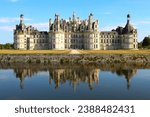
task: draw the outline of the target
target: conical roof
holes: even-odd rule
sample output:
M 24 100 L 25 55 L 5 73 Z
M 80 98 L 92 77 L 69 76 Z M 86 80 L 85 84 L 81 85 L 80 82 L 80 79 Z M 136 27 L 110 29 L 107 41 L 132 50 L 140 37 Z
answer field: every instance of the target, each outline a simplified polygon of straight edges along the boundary
M 123 34 L 128 34 L 133 33 L 134 29 L 135 28 L 131 25 L 130 20 L 130 15 L 128 13 L 127 18 L 127 23 L 123 30 Z

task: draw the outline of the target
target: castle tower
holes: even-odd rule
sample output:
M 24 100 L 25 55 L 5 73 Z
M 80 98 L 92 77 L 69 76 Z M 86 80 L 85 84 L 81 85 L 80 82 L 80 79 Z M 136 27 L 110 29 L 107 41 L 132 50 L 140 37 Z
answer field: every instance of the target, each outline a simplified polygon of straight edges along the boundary
M 52 19 L 50 17 L 49 22 L 49 31 L 51 31 L 52 27 Z
M 73 27 L 72 31 L 75 32 L 77 27 L 77 23 L 76 20 L 77 22 L 75 12 L 73 12 L 72 20 L 73 24 L 73 25 L 72 29 Z
M 49 39 L 51 44 L 50 47 L 52 49 L 60 50 L 64 50 L 65 48 L 65 42 L 64 44 L 65 38 L 64 32 L 61 28 L 61 23 L 60 16 L 56 14 L 55 15 L 55 20 L 53 24 L 52 24 L 54 28 L 54 31 L 51 31 L 51 33 L 49 33 L 49 37 L 52 39 Z
M 122 49 L 137 49 L 138 48 L 137 45 L 138 45 L 137 40 L 137 30 L 135 29 L 134 28 L 131 24 L 131 18 L 129 13 L 127 16 L 127 22 L 125 26 L 122 31 L 122 32 L 124 39 L 121 40 L 123 40 L 122 43 L 123 41 L 122 45 Z
M 21 30 L 24 30 L 25 26 L 24 21 L 24 15 L 22 13 L 20 16 L 20 24 L 19 25 Z
M 56 14 L 55 15 L 55 19 L 56 23 L 55 21 L 56 25 L 55 23 L 56 27 L 56 31 L 59 31 L 60 29 L 60 16 Z

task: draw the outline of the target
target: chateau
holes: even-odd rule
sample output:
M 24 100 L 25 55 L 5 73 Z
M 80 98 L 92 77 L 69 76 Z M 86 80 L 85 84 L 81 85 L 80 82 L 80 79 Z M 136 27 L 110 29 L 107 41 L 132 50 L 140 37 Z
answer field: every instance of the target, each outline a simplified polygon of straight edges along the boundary
M 74 12 L 72 18 L 69 18 L 69 20 L 60 19 L 60 16 L 55 14 L 55 18 L 53 22 L 51 18 L 49 21 L 49 31 L 39 31 L 31 26 L 26 26 L 24 23 L 24 16 L 20 14 L 20 24 L 16 25 L 16 29 L 14 31 L 14 45 L 15 49 L 24 50 L 57 50 L 74 49 L 95 50 L 105 50 L 132 49 L 138 49 L 137 34 L 137 30 L 131 25 L 130 20 L 130 16 L 128 13 L 127 18 L 127 22 L 125 26 L 126 27 L 116 27 L 118 28 L 111 30 L 113 31 L 99 31 L 99 21 L 97 20 L 93 21 L 93 14 L 89 15 L 88 19 L 84 20 L 80 20 L 78 16 L 77 18 Z

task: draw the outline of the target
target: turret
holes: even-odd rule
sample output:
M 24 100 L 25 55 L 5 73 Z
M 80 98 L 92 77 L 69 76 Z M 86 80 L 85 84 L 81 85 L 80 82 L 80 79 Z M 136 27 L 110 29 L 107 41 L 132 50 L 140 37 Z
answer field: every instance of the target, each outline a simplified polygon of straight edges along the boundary
M 73 16 L 72 17 L 74 23 L 76 20 L 75 12 L 73 12 Z
M 24 23 L 24 15 L 22 13 L 20 16 L 20 25 L 23 25 Z
M 51 30 L 52 26 L 52 19 L 50 17 L 49 22 L 49 32 Z
M 88 25 L 88 29 L 91 30 L 92 30 L 92 24 L 93 16 L 92 12 L 89 16 Z
M 59 31 L 60 29 L 60 16 L 55 14 L 55 20 L 56 30 Z
M 77 25 L 75 13 L 74 11 L 73 14 L 72 21 L 73 19 L 72 23 L 73 21 L 73 30 L 71 31 L 75 32 L 76 30 Z
M 16 26 L 16 29 L 20 30 L 24 30 L 25 28 L 24 19 L 24 15 L 22 13 L 20 16 L 20 22 L 19 26 Z

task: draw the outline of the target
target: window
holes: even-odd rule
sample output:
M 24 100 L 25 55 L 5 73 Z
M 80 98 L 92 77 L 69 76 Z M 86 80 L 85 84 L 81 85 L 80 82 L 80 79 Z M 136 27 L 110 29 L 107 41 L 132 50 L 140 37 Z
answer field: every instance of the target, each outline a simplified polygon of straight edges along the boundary
M 96 43 L 96 48 L 98 48 L 98 45 Z
M 65 45 L 65 48 L 67 48 L 67 45 Z
M 112 43 L 114 43 L 114 39 L 113 38 Z

